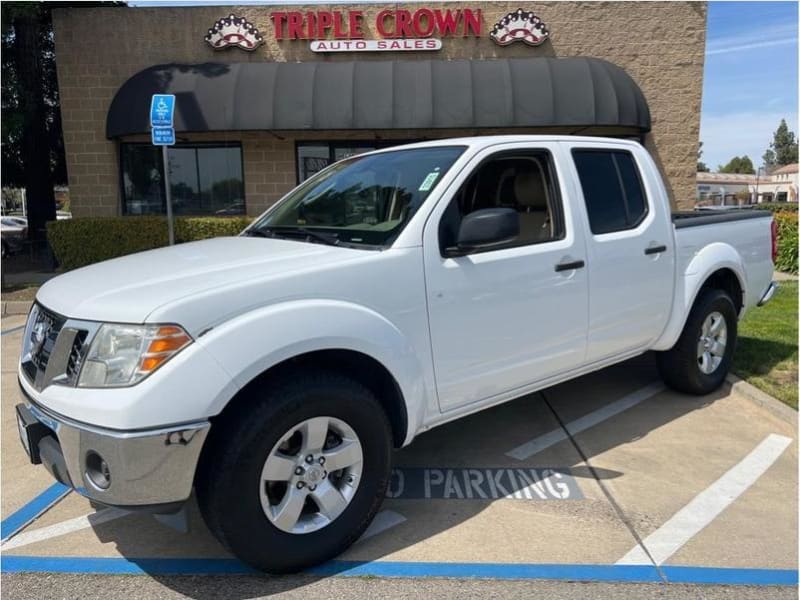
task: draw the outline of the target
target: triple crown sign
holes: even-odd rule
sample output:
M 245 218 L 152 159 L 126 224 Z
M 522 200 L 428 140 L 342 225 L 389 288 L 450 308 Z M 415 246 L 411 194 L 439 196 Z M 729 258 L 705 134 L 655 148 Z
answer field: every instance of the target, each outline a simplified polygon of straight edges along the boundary
M 150 120 L 152 139 L 153 145 L 171 145 L 175 143 L 174 120 L 175 96 L 170 94 L 154 94 L 151 99 L 150 116 Z

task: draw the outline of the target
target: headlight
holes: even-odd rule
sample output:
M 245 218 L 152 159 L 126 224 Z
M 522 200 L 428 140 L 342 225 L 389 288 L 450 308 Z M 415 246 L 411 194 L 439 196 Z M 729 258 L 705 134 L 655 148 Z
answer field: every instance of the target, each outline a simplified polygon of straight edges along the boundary
M 99 329 L 92 342 L 83 364 L 78 382 L 78 387 L 116 387 L 133 385 L 152 373 L 191 342 L 192 338 L 180 327 L 175 325 L 140 325 L 104 324 Z

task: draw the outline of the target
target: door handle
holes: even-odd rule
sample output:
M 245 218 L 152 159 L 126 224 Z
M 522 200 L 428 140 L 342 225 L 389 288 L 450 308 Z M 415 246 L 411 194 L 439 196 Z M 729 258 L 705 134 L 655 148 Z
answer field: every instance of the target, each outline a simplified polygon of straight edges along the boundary
M 650 255 L 663 253 L 667 251 L 667 245 L 658 245 L 656 246 L 650 246 L 645 249 L 644 252 L 645 255 Z
M 582 260 L 577 260 L 575 261 L 562 262 L 555 265 L 555 271 L 558 272 L 579 269 L 585 267 L 585 262 Z

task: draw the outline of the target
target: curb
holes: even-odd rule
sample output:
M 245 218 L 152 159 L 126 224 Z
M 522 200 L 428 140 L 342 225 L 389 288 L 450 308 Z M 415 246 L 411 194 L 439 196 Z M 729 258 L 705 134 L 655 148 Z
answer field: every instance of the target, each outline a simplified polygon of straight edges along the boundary
M 732 374 L 727 374 L 726 381 L 730 386 L 732 391 L 737 393 L 751 402 L 766 409 L 781 420 L 793 425 L 797 425 L 798 421 L 798 412 L 782 402 L 760 390 L 736 376 Z
M 2 316 L 21 315 L 27 315 L 32 305 L 33 301 L 6 301 L 2 303 Z

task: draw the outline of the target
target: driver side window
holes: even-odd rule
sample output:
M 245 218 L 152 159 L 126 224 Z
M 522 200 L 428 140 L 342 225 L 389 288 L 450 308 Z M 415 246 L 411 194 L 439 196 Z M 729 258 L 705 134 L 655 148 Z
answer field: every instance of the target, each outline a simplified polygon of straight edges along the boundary
M 513 208 L 519 215 L 520 231 L 519 236 L 504 247 L 513 247 L 547 242 L 564 238 L 564 227 L 560 201 L 550 154 L 545 151 L 509 151 L 492 156 L 479 165 L 455 195 L 442 216 L 439 227 L 439 242 L 442 250 L 455 245 L 461 220 L 469 213 L 486 208 Z

